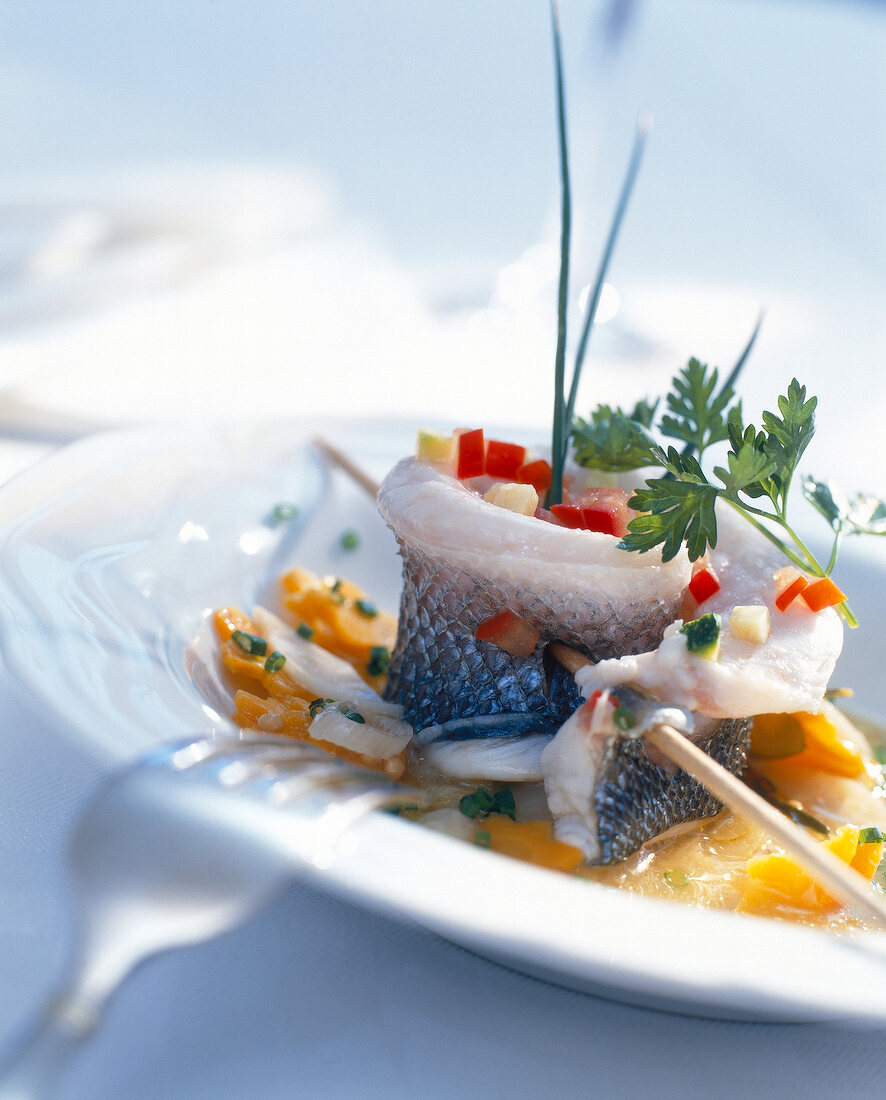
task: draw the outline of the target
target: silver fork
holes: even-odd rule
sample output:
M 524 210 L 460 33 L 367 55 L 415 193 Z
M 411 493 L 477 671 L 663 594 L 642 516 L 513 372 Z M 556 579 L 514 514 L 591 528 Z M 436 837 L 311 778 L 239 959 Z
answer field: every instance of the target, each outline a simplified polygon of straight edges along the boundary
M 79 939 L 61 987 L 0 1060 L 0 1100 L 27 1100 L 48 1095 L 73 1050 L 95 1030 L 109 997 L 136 966 L 155 953 L 206 940 L 238 925 L 264 905 L 299 870 L 333 860 L 337 841 L 351 824 L 375 809 L 423 801 L 422 794 L 301 742 L 269 737 L 244 740 L 202 740 L 166 746 L 104 783 L 87 807 L 73 833 L 69 855 L 73 897 L 79 920 Z

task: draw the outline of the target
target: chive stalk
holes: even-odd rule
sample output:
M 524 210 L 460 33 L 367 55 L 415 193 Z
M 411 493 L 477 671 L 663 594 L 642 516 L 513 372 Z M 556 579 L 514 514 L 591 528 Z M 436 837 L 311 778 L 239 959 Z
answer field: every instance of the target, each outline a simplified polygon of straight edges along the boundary
M 556 0 L 551 0 L 551 12 L 555 68 L 561 193 L 561 224 L 557 338 L 555 358 L 554 401 L 551 460 L 552 472 L 551 486 L 547 496 L 547 507 L 562 503 L 563 470 L 568 436 L 565 401 L 565 364 L 571 223 L 571 198 L 568 163 L 568 153 L 560 28 L 559 5 Z
M 566 407 L 566 424 L 571 430 L 579 382 L 587 346 L 614 248 L 641 163 L 647 138 L 652 122 L 651 115 L 644 113 L 638 120 L 630 159 L 593 287 L 588 301 L 583 328 L 576 354 L 570 391 Z M 565 465 L 567 438 L 564 444 L 563 460 Z

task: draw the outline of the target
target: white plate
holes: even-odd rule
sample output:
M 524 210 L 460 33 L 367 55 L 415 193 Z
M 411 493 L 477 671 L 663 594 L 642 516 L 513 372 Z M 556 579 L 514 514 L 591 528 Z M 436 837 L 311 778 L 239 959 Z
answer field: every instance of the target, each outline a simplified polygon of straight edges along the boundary
M 393 541 L 368 500 L 341 477 L 328 481 L 306 442 L 319 425 L 281 422 L 154 428 L 95 437 L 59 453 L 12 482 L 0 494 L 0 592 L 3 652 L 7 663 L 57 725 L 110 766 L 166 739 L 230 729 L 210 660 L 187 663 L 186 654 L 209 609 L 229 602 L 249 606 L 288 561 L 351 576 L 385 605 L 396 602 L 400 574 Z M 352 829 L 335 862 L 317 873 L 326 887 L 394 916 L 408 917 L 473 950 L 562 984 L 646 1005 L 727 1017 L 794 1020 L 845 1018 L 886 1021 L 886 946 L 877 935 L 848 939 L 779 923 L 646 900 L 496 856 L 383 814 Z M 352 422 L 320 425 L 377 476 L 410 446 L 412 430 L 404 424 Z M 301 516 L 289 525 L 270 526 L 267 515 L 282 500 L 299 503 Z M 361 547 L 350 554 L 340 548 L 339 535 L 350 527 L 360 531 Z M 868 663 L 870 699 L 875 699 L 874 664 Z M 841 676 L 851 682 L 856 673 L 851 659 Z M 882 571 L 867 565 L 878 585 L 882 591 Z M 882 609 L 866 606 L 869 622 Z

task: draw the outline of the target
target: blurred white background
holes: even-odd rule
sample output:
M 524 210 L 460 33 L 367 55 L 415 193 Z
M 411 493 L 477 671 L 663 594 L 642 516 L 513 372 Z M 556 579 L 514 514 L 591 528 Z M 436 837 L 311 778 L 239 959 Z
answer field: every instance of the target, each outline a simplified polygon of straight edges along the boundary
M 549 14 L 543 0 L 489 0 L 481 5 L 392 0 L 309 3 L 191 0 L 138 4 L 5 1 L 0 8 L 3 167 L 0 178 L 0 383 L 6 384 L 5 426 L 62 431 L 164 415 L 361 412 L 461 422 L 510 422 L 543 431 L 550 409 L 558 223 L 556 134 Z M 763 307 L 768 317 L 743 385 L 748 415 L 755 415 L 795 373 L 822 399 L 821 440 L 830 473 L 886 493 L 878 452 L 886 277 L 886 10 L 881 4 L 803 0 L 564 0 L 563 25 L 575 212 L 572 334 L 578 330 L 577 299 L 594 272 L 640 111 L 650 110 L 656 121 L 611 271 L 610 314 L 593 336 L 579 407 L 658 391 L 690 354 L 730 367 Z
M 219 0 L 134 4 L 95 0 L 79 4 L 7 1 L 0 6 L 0 140 L 0 383 L 7 387 L 1 414 L 8 429 L 65 431 L 167 415 L 365 413 L 449 421 L 509 422 L 543 431 L 551 401 L 558 225 L 555 105 L 548 5 L 540 0 L 463 4 L 344 0 L 323 4 Z M 564 27 L 573 195 L 572 335 L 578 331 L 578 299 L 594 273 L 640 111 L 652 110 L 656 123 L 611 271 L 610 317 L 595 330 L 579 405 L 657 392 L 690 353 L 730 367 L 763 307 L 768 317 L 743 386 L 748 414 L 755 415 L 795 373 L 822 398 L 821 437 L 830 472 L 886 493 L 878 462 L 880 367 L 886 342 L 884 258 L 886 254 L 886 9 L 878 3 L 734 0 L 565 0 Z

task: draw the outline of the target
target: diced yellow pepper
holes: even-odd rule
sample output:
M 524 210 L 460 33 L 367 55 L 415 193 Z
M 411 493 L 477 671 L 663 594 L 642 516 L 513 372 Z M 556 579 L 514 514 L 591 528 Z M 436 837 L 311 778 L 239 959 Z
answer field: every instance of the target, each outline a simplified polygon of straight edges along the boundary
M 768 639 L 770 632 L 770 615 L 768 607 L 764 605 L 741 605 L 733 608 L 730 617 L 730 626 L 732 634 L 736 637 L 757 644 L 762 644 Z
M 509 483 L 494 483 L 484 495 L 484 501 L 522 515 L 533 516 L 539 504 L 539 495 L 533 486 L 527 484 Z
M 765 912 L 780 905 L 788 904 L 811 912 L 824 912 L 837 906 L 838 902 L 789 856 L 779 853 L 754 855 L 747 863 L 749 879 L 739 909 L 744 912 Z M 852 824 L 839 827 L 833 835 L 822 841 L 822 845 L 870 881 L 879 865 L 883 849 L 882 842 L 859 845 L 860 828 Z
M 417 434 L 416 445 L 416 456 L 419 461 L 432 464 L 446 466 L 454 465 L 455 453 L 455 437 L 451 435 L 444 435 L 420 429 Z
M 852 778 L 866 774 L 865 762 L 856 747 L 849 741 L 839 736 L 837 729 L 826 713 L 814 714 L 806 712 L 791 714 L 757 715 L 753 720 L 751 752 L 761 756 L 771 758 L 790 756 L 792 765 Z

